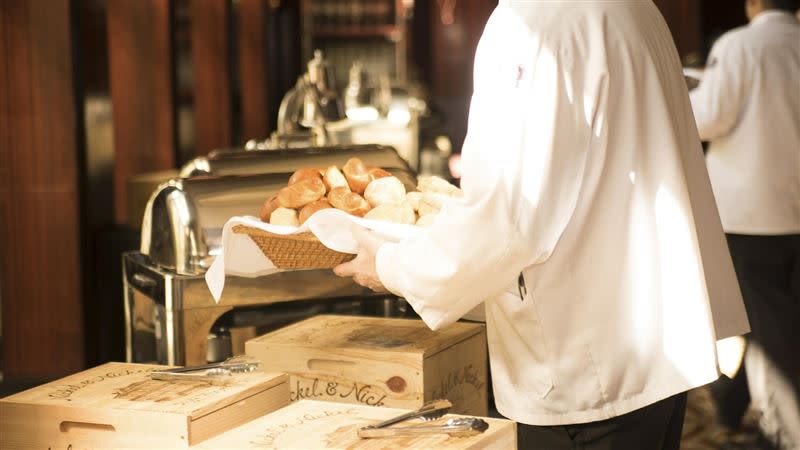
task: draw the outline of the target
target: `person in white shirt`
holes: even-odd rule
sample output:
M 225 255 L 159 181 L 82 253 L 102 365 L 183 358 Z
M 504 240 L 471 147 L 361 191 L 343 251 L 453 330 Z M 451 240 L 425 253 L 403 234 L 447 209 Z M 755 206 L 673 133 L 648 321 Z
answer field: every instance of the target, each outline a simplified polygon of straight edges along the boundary
M 793 15 L 796 5 L 792 0 L 746 0 L 745 4 L 750 24 L 723 34 L 713 46 L 703 78 L 690 97 L 701 139 L 710 141 L 707 156 L 707 167 L 752 327 L 745 362 L 752 405 L 759 411 L 762 431 L 775 444 L 785 448 L 800 449 L 800 336 L 800 169 L 800 24 Z
M 336 273 L 376 290 L 386 289 L 405 298 L 434 331 L 447 326 L 484 301 L 494 397 L 499 413 L 519 423 L 519 448 L 678 449 L 688 390 L 718 378 L 715 340 L 748 332 L 748 324 L 710 186 L 677 52 L 664 19 L 651 0 L 501 1 L 486 25 L 476 53 L 468 132 L 462 152 L 464 198 L 446 204 L 432 226 L 415 236 L 396 243 L 383 242 L 370 233 L 354 231 L 361 248 L 355 260 L 335 268 Z

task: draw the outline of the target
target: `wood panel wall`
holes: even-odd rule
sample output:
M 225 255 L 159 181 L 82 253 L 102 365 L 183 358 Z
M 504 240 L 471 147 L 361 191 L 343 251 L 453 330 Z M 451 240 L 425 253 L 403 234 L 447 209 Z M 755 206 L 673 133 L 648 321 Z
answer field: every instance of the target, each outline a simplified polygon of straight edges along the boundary
M 242 138 L 246 140 L 253 138 L 261 139 L 266 138 L 273 127 L 274 119 L 270 111 L 270 81 L 268 62 L 270 58 L 267 45 L 269 10 L 265 0 L 239 0 L 237 13 L 238 23 L 239 74 L 241 113 L 241 124 Z
M 82 369 L 84 361 L 79 232 L 79 173 L 76 128 L 76 101 L 74 93 L 69 0 L 0 0 L 0 104 L 0 298 L 2 302 L 2 368 L 7 378 L 43 378 L 59 376 Z
M 469 101 L 472 91 L 472 76 L 475 50 L 486 23 L 489 17 L 497 5 L 497 0 L 464 0 L 457 2 L 431 2 L 427 5 L 418 2 L 420 8 L 425 7 L 430 8 L 430 14 L 422 14 L 430 19 L 430 42 L 418 42 L 418 46 L 431 45 L 430 56 L 432 62 L 431 75 L 431 92 L 446 117 L 446 129 L 454 144 L 454 149 L 459 151 L 466 133 Z M 447 11 L 443 11 L 441 7 L 454 3 L 452 23 L 447 22 Z
M 191 14 L 191 43 L 193 78 L 193 102 L 195 141 L 194 155 L 204 155 L 216 148 L 229 147 L 232 143 L 231 67 L 230 24 L 230 0 L 191 0 L 190 6 Z
M 128 212 L 128 181 L 131 176 L 145 172 L 170 169 L 176 165 L 176 133 L 175 129 L 174 88 L 171 7 L 171 0 L 114 0 L 107 3 L 107 18 L 110 82 L 110 91 L 113 108 L 114 138 L 114 185 L 115 217 L 118 224 L 126 223 Z
M 654 0 L 670 28 L 674 40 L 680 56 L 684 57 L 688 54 L 700 50 L 702 44 L 700 16 L 702 3 L 695 0 Z

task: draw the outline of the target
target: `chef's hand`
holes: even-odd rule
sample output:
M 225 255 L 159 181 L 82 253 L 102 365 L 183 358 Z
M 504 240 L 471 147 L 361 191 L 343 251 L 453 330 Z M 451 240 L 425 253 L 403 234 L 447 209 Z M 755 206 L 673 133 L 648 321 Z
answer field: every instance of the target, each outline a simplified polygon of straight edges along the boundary
M 371 232 L 360 227 L 353 226 L 353 236 L 359 245 L 359 251 L 357 255 L 353 260 L 339 265 L 334 268 L 334 273 L 341 277 L 352 277 L 355 282 L 376 292 L 387 292 L 386 288 L 381 283 L 378 276 L 376 266 L 376 255 L 379 248 L 383 241 L 374 236 Z

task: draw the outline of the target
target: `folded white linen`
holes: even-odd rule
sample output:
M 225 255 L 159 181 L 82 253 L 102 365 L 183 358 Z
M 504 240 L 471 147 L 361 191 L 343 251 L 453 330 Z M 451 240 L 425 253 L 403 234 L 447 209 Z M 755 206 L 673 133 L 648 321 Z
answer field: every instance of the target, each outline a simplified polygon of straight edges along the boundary
M 221 297 L 227 275 L 246 277 L 256 277 L 268 275 L 283 270 L 276 267 L 264 254 L 248 235 L 236 233 L 232 229 L 239 224 L 282 235 L 287 235 L 310 231 L 328 248 L 344 253 L 357 253 L 358 246 L 352 235 L 353 227 L 359 227 L 371 230 L 378 237 L 388 242 L 398 242 L 421 231 L 419 227 L 365 219 L 353 216 L 336 209 L 323 209 L 314 214 L 300 228 L 267 224 L 253 216 L 235 216 L 227 221 L 223 229 L 220 253 L 205 274 L 206 282 L 214 299 L 218 302 Z

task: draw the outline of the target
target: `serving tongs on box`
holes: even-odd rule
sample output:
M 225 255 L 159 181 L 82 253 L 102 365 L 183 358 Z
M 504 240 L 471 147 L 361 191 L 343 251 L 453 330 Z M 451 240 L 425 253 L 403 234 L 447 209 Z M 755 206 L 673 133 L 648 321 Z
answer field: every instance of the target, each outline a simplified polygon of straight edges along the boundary
M 259 367 L 259 361 L 247 355 L 237 355 L 220 362 L 194 366 L 180 367 L 149 372 L 151 379 L 166 381 L 202 381 L 212 383 L 224 382 L 228 380 L 235 374 L 253 372 Z
M 435 434 L 445 434 L 455 437 L 467 437 L 477 435 L 485 432 L 490 425 L 482 419 L 471 417 L 464 417 L 450 419 L 442 424 L 436 425 L 411 426 L 407 427 L 365 428 L 360 428 L 357 435 L 361 438 L 411 437 L 416 436 Z
M 375 424 L 363 427 L 358 430 L 358 437 L 363 438 L 374 438 L 408 436 L 445 433 L 452 436 L 469 436 L 483 432 L 488 428 L 488 424 L 483 420 L 474 418 L 456 418 L 439 425 L 399 427 L 390 426 L 415 418 L 419 418 L 425 421 L 432 421 L 440 418 L 450 410 L 453 405 L 447 399 L 430 401 L 417 410 L 406 413 Z

